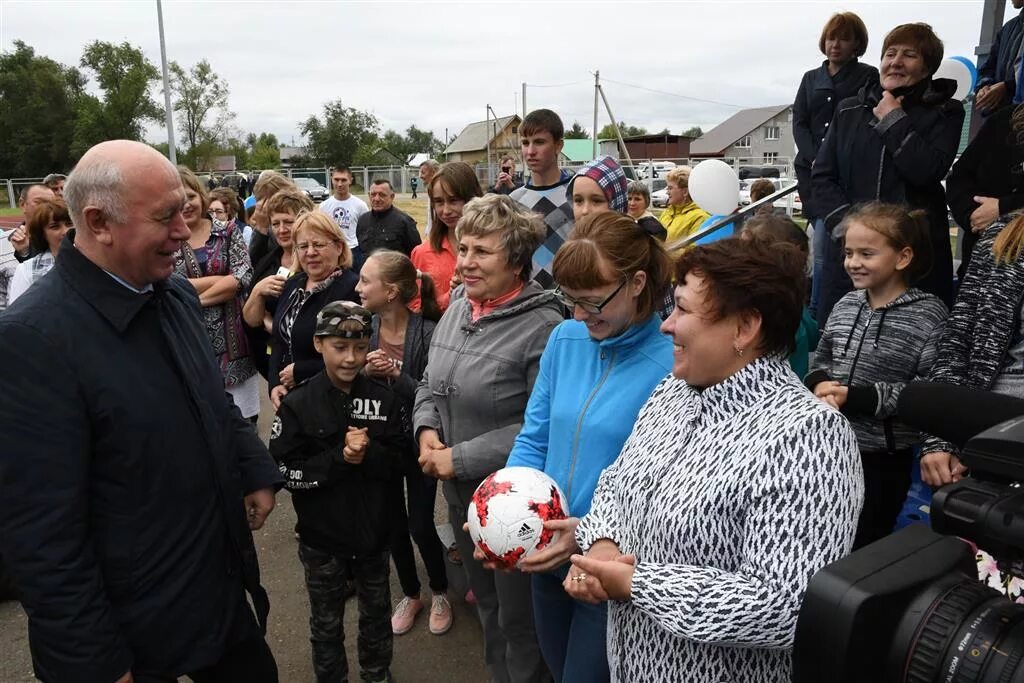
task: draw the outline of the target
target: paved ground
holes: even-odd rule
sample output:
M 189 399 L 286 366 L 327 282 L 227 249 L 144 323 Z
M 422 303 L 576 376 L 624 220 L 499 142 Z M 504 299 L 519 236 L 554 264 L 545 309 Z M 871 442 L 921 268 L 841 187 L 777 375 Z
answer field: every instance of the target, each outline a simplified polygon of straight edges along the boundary
M 294 534 L 295 517 L 288 492 L 280 492 L 277 507 L 264 528 L 254 536 L 260 556 L 263 581 L 271 599 L 271 612 L 267 638 L 278 662 L 282 683 L 313 681 L 308 635 L 308 603 L 296 550 Z M 476 616 L 462 600 L 453 596 L 454 626 L 448 634 L 439 637 L 429 634 L 425 612 L 421 613 L 412 632 L 396 638 L 392 672 L 397 683 L 482 683 L 488 679 L 483 664 L 483 640 Z M 34 680 L 28 649 L 25 616 L 17 602 L 0 603 L 0 683 L 17 683 Z M 346 613 L 346 645 L 354 682 L 358 662 L 355 649 L 357 608 L 354 601 L 349 601 Z M 266 438 L 269 428 L 271 409 L 265 401 L 260 433 Z M 402 597 L 396 574 L 392 571 L 392 599 L 396 602 Z M 443 500 L 439 495 L 438 521 L 447 521 L 441 512 Z M 426 584 L 426 573 L 420 564 L 420 579 Z

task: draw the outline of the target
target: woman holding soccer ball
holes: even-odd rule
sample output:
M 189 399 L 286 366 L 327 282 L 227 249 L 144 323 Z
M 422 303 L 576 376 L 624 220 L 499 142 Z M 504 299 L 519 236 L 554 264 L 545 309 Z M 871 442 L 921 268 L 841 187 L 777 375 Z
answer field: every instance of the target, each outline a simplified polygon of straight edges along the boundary
M 561 488 L 567 497 L 569 519 L 545 522 L 545 527 L 562 533 L 552 545 L 521 560 L 518 568 L 532 574 L 534 617 L 542 653 L 557 683 L 579 682 L 596 683 L 610 680 L 607 658 L 596 654 L 604 650 L 608 606 L 586 604 L 568 597 L 562 586 L 572 553 L 580 552 L 573 535 L 578 522 L 589 510 L 600 472 L 614 461 L 631 431 L 639 410 L 657 384 L 672 369 L 672 343 L 660 332 L 657 311 L 669 282 L 671 261 L 658 240 L 640 228 L 632 218 L 609 211 L 582 217 L 551 263 L 558 295 L 574 318 L 560 324 L 548 339 L 523 423 L 507 464 L 544 470 Z
M 593 605 L 609 600 L 608 654 L 612 681 L 655 681 L 788 683 L 791 679 L 791 651 L 799 605 L 809 579 L 818 569 L 850 552 L 863 497 L 862 473 L 855 435 L 844 417 L 809 394 L 785 362 L 800 320 L 804 297 L 804 257 L 791 245 L 727 239 L 686 252 L 676 264 L 675 310 L 661 327 L 674 340 L 673 374 L 661 382 L 645 405 L 618 459 L 602 473 L 590 509 L 575 531 L 583 555 L 574 555 L 564 587 L 571 596 Z
M 540 357 L 550 332 L 563 320 L 562 307 L 554 295 L 530 280 L 533 254 L 545 235 L 543 220 L 503 195 L 489 195 L 468 201 L 454 231 L 457 242 L 457 269 L 462 278 L 466 294 L 452 302 L 435 329 L 430 346 L 428 364 L 415 396 L 414 427 L 419 445 L 419 463 L 424 472 L 442 480 L 456 539 L 484 627 L 485 657 L 493 681 L 543 681 L 549 678 L 535 635 L 528 576 L 518 573 L 497 573 L 486 570 L 473 556 L 473 542 L 462 526 L 472 494 L 484 478 L 504 466 L 522 422 L 522 416 L 539 370 Z

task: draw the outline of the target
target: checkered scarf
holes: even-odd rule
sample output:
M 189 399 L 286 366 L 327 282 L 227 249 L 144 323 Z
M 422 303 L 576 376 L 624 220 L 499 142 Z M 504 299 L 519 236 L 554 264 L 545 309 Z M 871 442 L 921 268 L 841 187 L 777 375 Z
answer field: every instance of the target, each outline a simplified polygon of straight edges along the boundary
M 617 213 L 626 214 L 628 202 L 627 190 L 628 181 L 620 165 L 610 156 L 605 155 L 590 162 L 576 173 L 570 182 L 567 189 L 567 195 L 571 198 L 575 179 L 581 176 L 589 177 L 597 183 L 607 197 L 610 208 Z

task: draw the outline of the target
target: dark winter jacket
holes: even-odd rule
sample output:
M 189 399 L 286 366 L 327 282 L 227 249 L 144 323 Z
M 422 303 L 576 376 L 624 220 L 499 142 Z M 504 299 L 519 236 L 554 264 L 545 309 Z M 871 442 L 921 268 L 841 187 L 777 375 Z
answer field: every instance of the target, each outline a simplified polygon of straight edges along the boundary
M 893 111 L 879 122 L 872 112 L 884 93 L 878 83 L 866 85 L 857 96 L 841 102 L 829 131 L 817 155 L 812 173 L 814 203 L 830 234 L 854 204 L 875 200 L 899 204 L 927 211 L 933 256 L 931 271 L 915 285 L 940 297 L 948 306 L 952 300 L 952 260 L 945 196 L 941 183 L 953 162 L 960 140 L 964 116 L 963 104 L 951 98 L 956 83 L 948 79 L 925 79 L 905 93 L 902 108 Z M 853 287 L 843 267 L 843 246 L 831 239 L 827 245 L 817 319 L 825 321 L 833 305 Z
M 253 265 L 253 271 L 252 284 L 254 285 L 266 277 L 276 274 L 281 265 L 281 259 L 283 251 L 276 241 L 270 240 L 266 236 L 254 229 L 250 246 L 250 259 Z M 243 321 L 253 362 L 261 376 L 267 379 L 268 375 L 269 354 L 267 350 L 270 343 L 270 334 L 266 332 L 262 324 L 257 327 L 251 327 Z M 253 247 L 258 245 L 254 252 L 260 257 L 253 261 L 254 251 Z
M 214 664 L 236 640 L 259 634 L 231 632 L 231 626 L 244 616 L 246 589 L 264 625 L 269 603 L 260 583 L 256 554 L 244 512 L 243 495 L 282 483 L 277 469 L 251 425 L 243 419 L 226 394 L 194 289 L 179 275 L 154 284 L 152 293 L 137 293 L 116 281 L 73 247 L 74 232 L 68 232 L 53 269 L 0 317 L 0 345 L 18 358 L 0 374 L 0 419 L 4 436 L 0 451 L 0 541 L 6 566 L 15 578 L 29 621 L 29 637 L 36 674 L 41 680 L 110 683 L 131 669 L 176 675 Z
M 324 288 L 307 296 L 301 305 L 300 310 L 290 329 L 290 344 L 282 333 L 282 320 L 287 308 L 286 303 L 296 290 L 304 289 L 309 278 L 304 272 L 293 275 L 285 284 L 280 297 L 267 300 L 267 310 L 273 314 L 273 327 L 271 337 L 271 352 L 268 365 L 268 391 L 281 384 L 278 373 L 290 363 L 295 363 L 293 371 L 295 383 L 301 383 L 323 370 L 323 358 L 316 352 L 313 342 L 317 314 L 328 303 L 339 300 L 360 301 L 354 287 L 358 282 L 358 274 L 346 269 Z
M 897 400 L 906 382 L 925 377 L 935 360 L 936 346 L 948 312 L 946 306 L 935 296 L 913 288 L 876 311 L 869 306 L 866 290 L 856 290 L 843 297 L 832 310 L 812 361 L 805 383 L 811 391 L 821 381 L 838 381 L 849 388 L 848 397 L 842 411 L 851 420 L 861 451 L 894 451 L 908 448 L 920 441 L 920 433 L 900 423 L 897 418 Z
M 1012 214 L 1000 219 L 984 231 L 975 248 L 973 257 L 938 345 L 937 358 L 928 376 L 927 380 L 988 390 L 999 376 L 1008 352 L 1020 327 L 1021 308 L 1024 303 L 1024 257 L 1005 265 L 996 264 L 992 251 L 993 244 L 999 233 L 1016 215 Z M 955 446 L 936 437 L 926 437 L 922 453 L 937 451 L 959 452 Z
M 290 391 L 283 400 L 271 431 L 270 450 L 292 495 L 298 521 L 298 533 L 303 543 L 323 551 L 358 557 L 376 554 L 386 550 L 389 537 L 389 499 L 404 458 L 413 458 L 409 409 L 386 384 L 359 374 L 348 394 L 334 387 L 324 371 Z M 350 464 L 342 458 L 348 427 L 368 428 L 369 443 L 362 464 Z
M 958 273 L 961 281 L 966 273 L 974 246 L 979 235 L 971 230 L 970 216 L 979 205 L 974 200 L 975 196 L 993 197 L 999 199 L 999 214 L 1005 215 L 1024 206 L 1024 144 L 1018 143 L 1012 131 L 1011 120 L 1015 107 L 1005 107 L 989 117 L 953 166 L 946 183 L 947 202 L 954 218 L 963 231 L 962 260 Z
M 978 68 L 977 74 L 978 78 L 976 88 L 1001 82 L 1005 83 L 1006 87 L 1005 103 L 1009 103 L 1013 99 L 1016 89 L 1016 81 L 1014 63 L 1021 47 L 1021 41 L 1024 34 L 1024 9 L 1018 15 L 1009 20 L 1000 30 L 992 44 L 987 58 Z
M 360 216 L 356 228 L 359 247 L 367 257 L 377 250 L 386 249 L 398 251 L 409 256 L 415 246 L 419 245 L 422 241 L 414 219 L 404 212 L 394 207 L 382 212 L 370 210 Z
M 827 60 L 820 66 L 805 73 L 799 87 L 793 107 L 793 133 L 798 151 L 794 164 L 799 183 L 799 189 L 804 215 L 810 219 L 818 217 L 813 205 L 813 190 L 811 180 L 811 170 L 813 162 L 830 126 L 838 103 L 846 98 L 855 96 L 864 85 L 879 81 L 878 69 L 854 59 L 845 65 L 834 75 L 829 74 Z

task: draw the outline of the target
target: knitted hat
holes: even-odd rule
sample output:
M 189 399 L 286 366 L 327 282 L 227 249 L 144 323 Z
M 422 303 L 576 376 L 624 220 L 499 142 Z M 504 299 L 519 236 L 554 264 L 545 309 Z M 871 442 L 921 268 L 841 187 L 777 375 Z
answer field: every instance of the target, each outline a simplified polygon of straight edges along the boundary
M 579 176 L 585 176 L 594 180 L 603 191 L 608 201 L 609 207 L 617 213 L 626 214 L 628 203 L 627 187 L 628 181 L 620 165 L 610 156 L 606 155 L 593 160 L 579 170 L 572 178 L 567 188 L 567 195 L 571 198 L 574 182 Z

